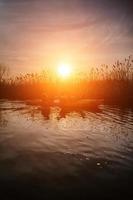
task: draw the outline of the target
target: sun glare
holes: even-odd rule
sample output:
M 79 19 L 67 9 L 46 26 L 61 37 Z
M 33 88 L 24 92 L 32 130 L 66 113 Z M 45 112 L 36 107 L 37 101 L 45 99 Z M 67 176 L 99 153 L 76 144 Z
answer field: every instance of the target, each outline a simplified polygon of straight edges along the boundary
M 70 65 L 66 64 L 60 64 L 58 68 L 58 74 L 62 77 L 66 77 L 70 76 L 71 72 L 71 68 Z

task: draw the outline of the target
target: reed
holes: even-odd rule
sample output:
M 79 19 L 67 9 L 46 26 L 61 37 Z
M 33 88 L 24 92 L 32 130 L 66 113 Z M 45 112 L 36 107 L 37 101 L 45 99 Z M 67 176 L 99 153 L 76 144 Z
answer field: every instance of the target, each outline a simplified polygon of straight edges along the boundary
M 6 74 L 7 69 L 0 65 L 0 98 L 17 99 L 40 99 L 46 96 L 50 99 L 50 98 L 54 98 L 62 96 L 70 96 L 76 98 L 87 98 L 104 99 L 112 102 L 117 100 L 118 102 L 122 101 L 132 102 L 133 98 L 133 61 L 131 56 L 130 56 L 124 60 L 124 62 L 117 61 L 112 67 L 105 65 L 100 66 L 102 67 L 94 68 L 89 68 L 88 73 L 79 72 L 77 71 L 72 79 L 68 81 L 61 81 L 55 77 L 51 77 L 48 71 L 43 71 L 40 73 L 28 73 L 24 75 L 22 74 L 14 78 L 10 77 L 5 77 L 4 74 Z

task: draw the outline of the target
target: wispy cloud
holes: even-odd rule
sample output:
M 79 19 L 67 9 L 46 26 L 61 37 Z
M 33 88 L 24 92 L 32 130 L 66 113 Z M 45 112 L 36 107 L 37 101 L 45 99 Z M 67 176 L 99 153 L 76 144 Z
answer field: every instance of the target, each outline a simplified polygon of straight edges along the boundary
M 15 56 L 21 60 L 26 57 L 30 58 L 34 55 L 38 55 L 36 57 L 38 60 L 40 55 L 44 57 L 53 51 L 61 51 L 68 52 L 72 50 L 76 52 L 81 52 L 80 57 L 84 56 L 88 60 L 88 53 L 94 52 L 104 55 L 107 51 L 112 52 L 125 52 L 125 55 L 132 51 L 133 47 L 132 34 L 133 36 L 133 14 L 132 10 L 133 4 L 132 0 L 93 0 L 74 0 L 70 1 L 66 0 L 44 0 L 0 0 L 0 47 L 1 45 L 0 54 L 0 58 L 5 59 L 5 58 L 11 60 L 11 56 L 15 61 Z M 80 49 L 86 49 L 86 51 L 80 51 Z

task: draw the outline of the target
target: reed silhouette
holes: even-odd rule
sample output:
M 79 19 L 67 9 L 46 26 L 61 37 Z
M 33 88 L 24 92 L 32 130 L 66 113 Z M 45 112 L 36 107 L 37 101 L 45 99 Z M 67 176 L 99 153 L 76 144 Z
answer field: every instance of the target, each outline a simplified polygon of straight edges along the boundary
M 44 70 L 43 72 L 39 73 L 29 73 L 24 75 L 20 74 L 14 78 L 5 76 L 7 73 L 8 69 L 6 66 L 0 65 L 0 98 L 17 99 L 23 100 L 30 99 L 44 99 L 49 102 L 50 101 L 61 97 L 66 100 L 68 97 L 68 101 L 78 99 L 103 99 L 109 103 L 123 103 L 132 104 L 133 98 L 133 63 L 132 56 L 130 56 L 124 60 L 124 62 L 117 61 L 111 68 L 107 65 L 103 65 L 97 68 L 89 68 L 87 73 L 77 71 L 74 76 L 70 79 L 65 81 L 61 80 L 57 77 L 51 77 L 48 71 Z

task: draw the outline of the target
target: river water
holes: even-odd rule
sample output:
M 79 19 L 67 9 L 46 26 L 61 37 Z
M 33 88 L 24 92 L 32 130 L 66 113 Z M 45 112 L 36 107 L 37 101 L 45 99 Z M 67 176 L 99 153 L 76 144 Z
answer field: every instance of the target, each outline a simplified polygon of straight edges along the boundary
M 1 199 L 55 199 L 55 197 L 63 199 L 87 199 L 91 197 L 110 199 L 121 197 L 125 197 L 125 199 L 130 199 L 132 195 L 133 179 L 133 109 L 106 105 L 99 105 L 97 109 L 80 111 L 62 111 L 59 107 L 54 107 L 49 110 L 40 106 L 20 101 L 14 101 L 0 100 L 0 175 Z

